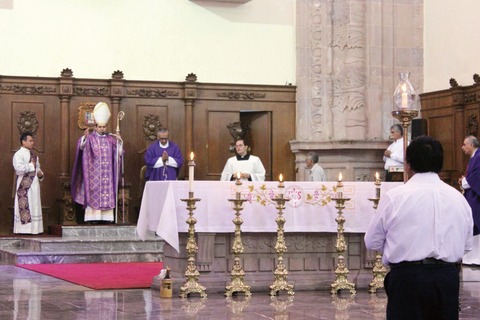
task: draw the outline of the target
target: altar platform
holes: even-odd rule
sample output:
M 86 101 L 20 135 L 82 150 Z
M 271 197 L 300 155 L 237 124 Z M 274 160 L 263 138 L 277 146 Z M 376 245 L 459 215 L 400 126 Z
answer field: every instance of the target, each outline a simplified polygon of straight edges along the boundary
M 333 188 L 337 182 L 285 182 L 285 197 L 289 199 L 284 210 L 285 224 L 285 241 L 288 249 L 283 258 L 289 272 L 288 281 L 295 285 L 295 290 L 330 290 L 330 285 L 335 279 L 334 270 L 337 263 L 337 253 L 335 247 L 337 232 L 336 218 L 338 213 L 331 198 L 336 195 Z M 198 251 L 195 264 L 200 273 L 199 283 L 207 287 L 208 292 L 222 292 L 229 281 L 233 262 L 232 246 L 234 241 L 233 206 L 229 200 L 235 197 L 236 188 L 234 182 L 208 181 L 194 181 L 194 197 L 200 199 L 195 205 L 194 217 L 197 221 L 195 226 Z M 277 192 L 278 182 L 247 182 L 242 185 L 242 198 L 246 199 L 241 212 L 242 223 L 242 240 L 245 250 L 241 256 L 242 266 L 246 273 L 245 284 L 250 285 L 252 291 L 267 291 L 274 279 L 273 274 L 276 264 L 275 246 L 277 231 L 275 202 L 271 200 Z M 140 239 L 149 231 L 154 231 L 167 242 L 164 247 L 164 265 L 171 267 L 174 278 L 174 292 L 186 281 L 182 278 L 188 262 L 185 248 L 188 237 L 186 202 L 181 200 L 188 197 L 188 181 L 172 181 L 168 182 L 148 182 L 145 187 L 137 227 Z M 347 250 L 345 254 L 347 266 L 350 271 L 349 281 L 366 290 L 372 278 L 372 270 L 375 254 L 366 250 L 363 241 L 363 236 L 374 213 L 373 203 L 367 199 L 375 197 L 375 187 L 373 182 L 344 182 L 344 197 L 350 198 L 344 210 Z M 382 183 L 381 193 L 401 184 L 401 182 Z M 159 287 L 158 280 L 154 279 L 152 287 Z

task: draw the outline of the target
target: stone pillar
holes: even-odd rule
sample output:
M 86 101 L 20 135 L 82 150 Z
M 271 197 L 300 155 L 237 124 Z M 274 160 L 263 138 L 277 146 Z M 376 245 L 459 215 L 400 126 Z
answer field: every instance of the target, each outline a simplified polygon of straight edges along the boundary
M 415 90 L 420 93 L 423 82 L 423 2 L 416 0 L 408 0 L 397 3 L 391 0 L 360 1 L 356 0 L 298 0 L 296 4 L 297 20 L 297 103 L 296 138 L 291 143 L 291 149 L 296 155 L 297 171 L 296 180 L 305 180 L 305 156 L 308 151 L 317 151 L 320 156 L 320 165 L 326 169 L 328 179 L 332 181 L 339 171 L 344 171 L 345 180 L 362 181 L 367 177 L 373 177 L 375 171 L 383 171 L 382 151 L 388 146 L 388 131 L 391 125 L 398 121 L 390 115 L 393 108 L 393 93 L 398 82 L 398 71 L 410 71 Z M 336 172 L 329 172 L 329 168 Z

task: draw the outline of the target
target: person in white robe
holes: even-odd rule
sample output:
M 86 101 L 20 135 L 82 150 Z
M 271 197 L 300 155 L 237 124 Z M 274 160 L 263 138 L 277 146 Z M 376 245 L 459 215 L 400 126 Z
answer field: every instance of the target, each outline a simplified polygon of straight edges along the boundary
M 21 148 L 14 154 L 13 161 L 13 165 L 16 175 L 16 190 L 14 208 L 14 227 L 13 232 L 23 234 L 38 234 L 43 233 L 43 224 L 40 185 L 39 181 L 43 180 L 44 175 L 41 170 L 40 163 L 37 156 L 33 152 L 34 140 L 32 134 L 27 132 L 22 134 L 20 138 Z
M 223 170 L 221 177 L 221 181 L 232 181 L 236 179 L 238 174 L 240 176 L 240 180 L 249 181 L 265 181 L 265 176 L 266 172 L 264 167 L 259 157 L 252 155 L 248 153 L 248 146 L 243 139 L 240 139 L 235 142 L 235 146 L 236 156 L 229 158 Z

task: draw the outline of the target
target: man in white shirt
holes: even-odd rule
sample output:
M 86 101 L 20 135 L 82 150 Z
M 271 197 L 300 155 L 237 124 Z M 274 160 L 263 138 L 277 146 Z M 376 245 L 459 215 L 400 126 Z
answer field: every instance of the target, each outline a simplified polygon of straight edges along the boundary
M 386 181 L 392 181 L 392 177 L 389 171 L 390 167 L 394 167 L 403 166 L 404 158 L 403 127 L 399 124 L 393 124 L 390 129 L 390 138 L 394 141 L 384 152 L 383 160 L 385 163 L 384 167 L 386 171 Z
M 307 181 L 326 181 L 326 177 L 324 169 L 318 164 L 319 157 L 317 153 L 315 152 L 308 152 L 307 155 L 306 162 L 306 166 L 309 170 L 310 168 L 310 173 L 307 179 Z
M 239 173 L 241 180 L 252 181 L 264 181 L 266 172 L 264 167 L 259 157 L 254 156 L 248 153 L 248 146 L 244 139 L 240 139 L 235 142 L 235 146 L 236 156 L 229 158 L 223 170 L 221 177 L 221 181 L 231 181 L 236 179 L 236 174 Z
M 378 210 L 374 215 L 365 235 L 365 244 L 368 249 L 383 252 L 383 262 L 391 268 L 385 279 L 385 289 L 388 297 L 387 312 L 387 320 L 406 319 L 458 319 L 459 277 L 459 263 L 465 253 L 471 250 L 472 246 L 473 221 L 470 207 L 459 191 L 441 181 L 438 175 L 443 165 L 443 148 L 439 142 L 430 137 L 422 136 L 413 140 L 407 149 L 405 170 L 410 178 L 405 184 L 391 190 L 383 195 L 379 203 Z

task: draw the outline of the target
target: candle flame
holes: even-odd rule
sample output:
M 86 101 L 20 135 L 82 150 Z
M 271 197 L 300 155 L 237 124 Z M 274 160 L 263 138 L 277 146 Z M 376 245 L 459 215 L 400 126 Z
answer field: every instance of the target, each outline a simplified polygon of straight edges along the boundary
M 341 182 L 342 180 L 342 173 L 340 172 L 338 177 L 338 181 Z
M 377 172 L 376 171 L 375 176 L 376 180 L 379 180 L 379 173 Z
M 237 172 L 236 176 L 238 181 L 239 179 L 240 181 L 241 176 L 241 172 Z
M 279 176 L 279 181 L 282 182 L 283 182 L 283 176 L 281 173 Z
M 190 160 L 192 160 L 193 162 L 194 158 L 194 154 L 192 151 L 190 154 Z

